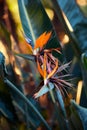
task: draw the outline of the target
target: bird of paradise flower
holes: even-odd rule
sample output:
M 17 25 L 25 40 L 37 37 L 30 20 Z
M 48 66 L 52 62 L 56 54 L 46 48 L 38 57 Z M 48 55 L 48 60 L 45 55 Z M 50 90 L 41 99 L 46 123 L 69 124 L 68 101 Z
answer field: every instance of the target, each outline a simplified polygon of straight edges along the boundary
M 61 53 L 59 49 L 60 48 L 56 48 L 46 49 L 45 46 L 48 42 L 51 37 L 52 32 L 48 32 L 48 33 L 45 32 L 39 36 L 36 40 L 34 47 L 31 46 L 31 44 L 27 44 L 27 46 L 29 50 L 29 55 L 27 56 L 30 56 L 34 57 L 37 64 L 37 68 L 41 76 L 43 77 L 44 83 L 40 90 L 36 93 L 34 95 L 36 98 L 44 94 L 54 88 L 54 86 L 58 89 L 59 89 L 62 95 L 64 95 L 64 92 L 68 95 L 66 88 L 66 87 L 69 88 L 73 88 L 71 83 L 67 82 L 68 81 L 63 80 L 63 77 L 67 77 L 71 76 L 69 74 L 65 74 L 61 73 L 60 76 L 57 74 L 63 71 L 64 69 L 66 72 L 66 69 L 69 65 L 71 63 L 67 63 L 65 64 L 60 66 L 60 64 L 59 60 L 52 55 L 52 51 L 57 51 L 55 52 Z M 21 54 L 16 54 L 25 58 L 27 57 Z M 33 58 L 29 57 L 28 59 L 32 59 Z M 26 36 L 26 38 L 28 42 L 28 38 Z

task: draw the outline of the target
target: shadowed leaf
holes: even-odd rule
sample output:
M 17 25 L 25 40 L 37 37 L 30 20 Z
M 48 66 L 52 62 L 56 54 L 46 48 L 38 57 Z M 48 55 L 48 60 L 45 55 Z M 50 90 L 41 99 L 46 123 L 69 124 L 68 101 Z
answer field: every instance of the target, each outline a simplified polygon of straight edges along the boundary
M 83 52 L 85 53 L 82 53 L 81 58 L 83 64 L 86 69 L 87 69 L 87 52 Z
M 81 120 L 82 126 L 83 124 L 83 129 L 86 130 L 87 130 L 87 108 L 82 107 L 76 104 L 74 100 L 71 100 L 71 104 L 74 108 L 79 116 L 79 117 Z M 82 129 L 81 128 L 81 130 L 82 130 Z
M 0 100 L 0 111 L 0 115 L 2 115 L 11 121 L 15 121 L 14 120 L 15 115 L 14 117 L 15 114 L 14 113 L 16 112 L 12 111 L 12 109 L 13 107 L 11 103 L 8 103 L 9 102 L 11 101 L 8 99 L 6 104 L 6 102 L 4 102 L 4 100 L 7 101 L 4 99 L 3 98 L 1 95 L 0 98 L 1 99 L 3 100 Z M 5 94 L 5 96 L 6 96 L 6 95 Z
M 67 130 L 71 130 L 69 122 L 67 119 L 68 119 L 67 116 L 67 115 L 64 102 L 63 99 L 63 98 L 59 89 L 56 89 L 57 99 L 59 103 L 63 116 L 65 120 L 65 125 Z
M 11 45 L 10 34 L 4 24 L 0 22 L 0 39 L 4 40 L 6 42 L 7 46 L 9 49 L 10 51 L 11 49 Z

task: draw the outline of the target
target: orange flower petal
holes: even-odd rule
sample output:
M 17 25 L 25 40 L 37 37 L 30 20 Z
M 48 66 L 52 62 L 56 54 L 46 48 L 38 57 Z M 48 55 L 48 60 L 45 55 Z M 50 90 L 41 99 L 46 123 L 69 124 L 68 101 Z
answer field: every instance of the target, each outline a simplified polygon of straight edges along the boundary
M 43 32 L 45 33 L 41 34 L 39 38 L 37 38 L 34 49 L 40 48 L 44 46 L 48 41 L 52 33 L 53 32 L 47 32 L 49 33 Z

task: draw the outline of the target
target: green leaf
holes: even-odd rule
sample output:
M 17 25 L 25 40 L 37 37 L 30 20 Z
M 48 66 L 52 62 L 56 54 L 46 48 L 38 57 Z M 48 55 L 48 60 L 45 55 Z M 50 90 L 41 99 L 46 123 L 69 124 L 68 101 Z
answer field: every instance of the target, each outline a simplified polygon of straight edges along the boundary
M 34 114 L 36 113 L 33 113 L 31 108 L 28 107 L 28 112 L 31 119 L 31 120 L 36 127 L 36 128 L 40 125 L 41 121 L 37 115 Z M 37 110 L 41 112 L 40 107 L 38 102 L 31 97 L 29 96 L 27 96 L 27 97 L 36 108 Z
M 55 0 L 58 5 L 59 5 L 61 9 L 65 14 L 71 25 L 73 29 L 72 33 L 71 31 L 69 31 L 68 30 L 68 34 L 71 32 L 72 38 L 71 38 L 70 34 L 69 36 L 72 41 L 73 38 L 72 46 L 75 52 L 76 50 L 77 48 L 77 52 L 79 55 L 87 49 L 87 34 L 86 36 L 87 32 L 87 28 L 86 30 L 87 26 L 87 18 L 83 15 L 85 14 L 82 14 L 81 10 L 77 4 L 75 0 L 71 0 L 67 1 L 69 0 L 64 0 L 64 2 L 61 0 Z M 56 11 L 57 9 L 57 14 L 59 14 L 59 11 L 57 7 Z M 64 21 L 62 21 L 63 26 L 64 25 Z M 67 25 L 67 29 L 69 28 Z M 60 19 L 61 21 L 61 16 Z M 77 38 L 77 43 L 76 41 Z M 55 3 L 54 1 L 53 3 Z
M 56 89 L 57 98 L 61 108 L 63 116 L 66 118 L 66 112 L 63 99 L 61 93 L 59 89 L 57 91 Z
M 80 127 L 82 124 L 84 129 L 85 130 L 87 130 L 87 108 L 82 107 L 76 104 L 75 101 L 73 101 L 72 99 L 71 104 L 74 108 L 78 115 L 81 120 Z M 77 128 L 79 129 L 80 128 L 82 130 L 81 127 Z M 79 120 L 78 119 L 78 121 L 79 121 Z
M 84 83 L 84 88 L 86 96 L 87 98 L 87 52 L 83 52 L 85 53 L 82 53 L 81 58 L 81 65 L 80 63 L 82 75 Z M 84 97 L 84 99 L 85 99 L 85 98 Z
M 55 104 L 55 97 L 53 91 L 53 89 L 50 89 L 49 93 L 50 91 L 50 95 L 54 104 Z M 52 83 L 47 84 L 50 85 L 47 87 L 51 88 L 54 87 L 54 84 Z
M 11 98 L 12 97 L 8 97 L 10 96 L 5 94 L 3 98 L 3 93 L 0 92 L 0 116 L 4 116 L 5 117 L 11 121 L 15 121 L 16 117 L 15 119 L 16 116 L 15 113 L 15 110 L 12 103 Z M 6 98 L 6 99 L 5 100 L 5 98 Z
M 66 110 L 65 109 L 65 105 L 63 99 L 63 98 L 59 89 L 57 91 L 56 89 L 57 99 L 59 103 L 60 107 L 60 108 L 62 112 L 63 116 L 65 120 L 65 125 L 67 129 L 68 130 L 70 130 L 69 122 L 67 116 Z
M 34 47 L 35 42 L 38 37 L 43 33 L 47 31 L 47 32 L 52 31 L 52 36 L 49 42 L 46 47 L 47 48 L 56 48 L 60 47 L 61 49 L 60 43 L 59 45 L 59 41 L 55 32 L 52 24 L 46 13 L 44 8 L 41 3 L 40 0 L 18 0 L 18 4 L 19 10 L 21 21 L 25 35 L 30 39 L 32 40 L 32 47 Z M 63 58 L 62 54 L 60 60 Z
M 50 128 L 46 121 L 45 121 L 43 117 L 40 113 L 32 103 L 27 97 L 26 99 L 26 96 L 18 89 L 17 88 L 17 87 L 6 78 L 4 79 L 4 83 L 8 85 L 9 88 L 18 94 L 18 97 L 19 95 L 21 99 L 22 98 L 29 107 L 30 108 L 31 108 L 34 113 L 37 114 L 37 115 L 39 118 L 43 123 L 48 130 L 50 130 Z
M 77 12 L 79 11 L 73 9 L 76 7 L 75 4 L 76 3 L 75 0 L 71 1 L 73 0 L 70 0 L 68 3 L 68 0 L 66 0 L 63 2 L 60 0 L 54 0 L 56 1 L 52 0 L 51 0 L 53 5 L 53 9 L 54 9 L 57 15 L 60 22 L 61 22 L 61 26 L 62 26 L 65 32 L 69 37 L 70 41 L 70 43 L 73 43 L 71 44 L 73 49 L 74 49 L 75 54 L 79 59 L 81 52 L 81 51 L 78 44 L 79 43 L 78 39 L 74 33 L 73 29 L 71 28 L 74 26 L 68 26 L 68 25 L 64 17 L 62 12 L 64 11 L 64 12 L 68 19 L 70 16 L 70 20 L 72 20 L 72 24 L 71 21 L 69 21 L 71 25 L 74 24 L 75 25 L 75 29 L 76 29 L 76 25 L 78 20 L 75 19 L 77 18 L 76 16 L 76 12 Z M 73 6 L 72 10 L 74 11 L 71 11 L 71 5 L 72 5 Z M 73 16 L 74 13 L 74 16 L 72 19 L 71 17 Z M 68 13 L 70 15 L 67 16 Z M 78 15 L 79 15 L 78 12 L 77 14 Z M 74 2 L 74 6 L 73 4 Z M 76 18 L 75 18 L 74 18 L 75 16 Z M 67 14 L 66 13 L 67 11 Z
M 5 64 L 5 58 L 2 52 L 0 52 L 0 76 L 3 81 L 4 76 L 8 75 L 7 74 L 7 70 Z
M 11 121 L 13 121 L 14 122 L 16 118 L 17 121 L 16 113 L 15 115 L 15 110 L 13 106 L 12 101 L 11 94 L 7 86 L 4 82 L 4 78 L 7 76 L 7 72 L 5 64 L 5 59 L 4 55 L 0 52 L 0 115 L 2 115 Z
M 85 53 L 82 53 L 81 58 L 83 64 L 86 69 L 87 69 L 87 52 L 83 52 Z
M 24 100 L 19 97 L 18 98 L 20 99 L 16 100 L 14 99 L 13 103 L 15 107 L 17 115 L 20 120 L 20 121 L 25 122 L 26 122 L 25 119 L 26 117 L 27 123 L 31 126 L 29 127 L 36 128 L 40 125 L 41 122 L 38 116 L 33 112 L 32 113 L 32 109 L 24 102 Z M 40 111 L 40 107 L 37 101 L 35 100 L 31 97 L 27 95 L 27 97 L 26 95 L 27 99 L 29 99 L 32 104 L 39 110 L 37 111 Z

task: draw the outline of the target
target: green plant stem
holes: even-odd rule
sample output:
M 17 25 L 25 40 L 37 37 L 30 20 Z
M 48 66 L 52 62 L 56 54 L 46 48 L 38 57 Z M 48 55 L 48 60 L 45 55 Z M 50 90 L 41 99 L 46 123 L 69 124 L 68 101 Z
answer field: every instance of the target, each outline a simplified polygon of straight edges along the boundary
M 6 84 L 18 94 L 29 106 L 30 107 L 31 107 L 33 111 L 37 114 L 40 119 L 48 130 L 52 130 L 51 129 L 47 123 L 39 112 L 29 100 L 30 99 L 27 99 L 23 93 L 19 90 L 18 90 L 16 86 L 10 82 L 6 77 L 4 80 L 4 81 Z

